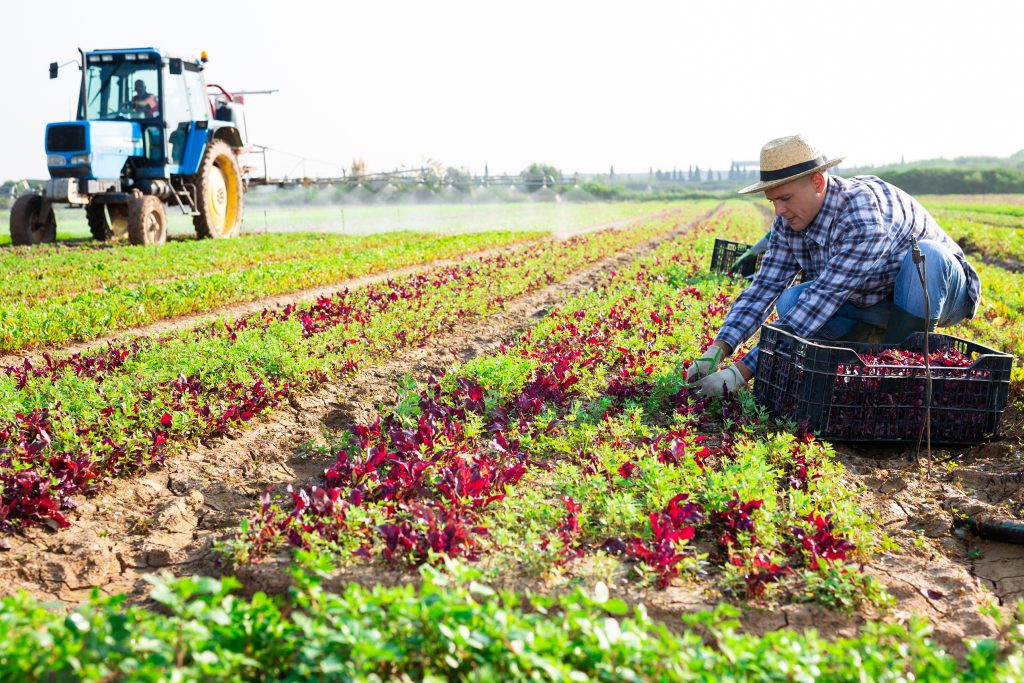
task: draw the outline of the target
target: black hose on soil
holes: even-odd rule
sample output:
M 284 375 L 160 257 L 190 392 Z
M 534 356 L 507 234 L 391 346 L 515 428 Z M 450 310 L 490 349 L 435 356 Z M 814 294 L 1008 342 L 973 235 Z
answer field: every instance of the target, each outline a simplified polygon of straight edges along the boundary
M 943 507 L 953 514 L 953 527 L 965 528 L 977 536 L 994 541 L 1024 545 L 1024 521 L 1008 518 L 997 507 L 980 501 L 967 499 L 961 496 L 952 496 L 943 503 Z
M 1007 519 L 976 519 L 968 515 L 963 515 L 958 517 L 954 523 L 957 526 L 964 526 L 977 536 L 990 540 L 1024 545 L 1024 522 Z

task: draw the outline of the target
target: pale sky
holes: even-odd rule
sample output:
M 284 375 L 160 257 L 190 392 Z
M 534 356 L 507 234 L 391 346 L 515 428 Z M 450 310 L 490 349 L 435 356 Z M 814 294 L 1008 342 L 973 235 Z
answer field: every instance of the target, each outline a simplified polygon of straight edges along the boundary
M 989 1 L 785 1 L 615 2 L 327 2 L 89 3 L 52 0 L 46 3 L 5 3 L 0 57 L 7 74 L 0 118 L 0 179 L 45 177 L 44 124 L 74 118 L 79 70 L 67 66 L 56 81 L 48 80 L 48 63 L 76 59 L 78 49 L 155 46 L 187 58 L 209 51 L 206 79 L 231 89 L 280 89 L 278 93 L 246 100 L 250 142 L 335 164 L 306 163 L 308 175 L 336 175 L 356 157 L 364 157 L 370 171 L 417 165 L 432 158 L 479 173 L 517 172 L 533 161 L 547 162 L 567 172 L 633 172 L 696 165 L 726 170 L 733 159 L 755 160 L 762 144 L 772 138 L 803 131 L 829 156 L 848 155 L 845 166 L 955 155 L 1008 155 L 1024 147 L 1024 3 Z M 272 175 L 300 175 L 300 158 L 277 153 L 269 158 Z

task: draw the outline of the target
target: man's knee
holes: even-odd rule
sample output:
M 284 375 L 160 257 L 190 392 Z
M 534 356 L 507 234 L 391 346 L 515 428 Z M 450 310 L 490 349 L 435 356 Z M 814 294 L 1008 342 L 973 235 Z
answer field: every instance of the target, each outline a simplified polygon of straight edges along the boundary
M 952 264 L 958 264 L 954 253 L 939 242 L 932 240 L 919 240 L 918 245 L 929 272 L 937 273 L 946 271 Z M 909 249 L 904 258 L 902 267 L 913 271 L 917 271 L 913 260 L 913 250 Z
M 776 309 L 780 317 L 784 317 L 794 308 L 806 283 L 786 288 L 779 296 L 776 303 Z
M 949 269 L 954 267 L 958 268 L 959 264 L 951 251 L 937 242 L 930 240 L 923 240 L 917 244 L 925 260 L 925 269 L 928 273 L 928 281 L 934 285 L 946 282 Z M 903 259 L 897 280 L 902 280 L 903 287 L 915 285 L 921 287 L 921 266 L 913 262 L 913 250 L 909 249 Z

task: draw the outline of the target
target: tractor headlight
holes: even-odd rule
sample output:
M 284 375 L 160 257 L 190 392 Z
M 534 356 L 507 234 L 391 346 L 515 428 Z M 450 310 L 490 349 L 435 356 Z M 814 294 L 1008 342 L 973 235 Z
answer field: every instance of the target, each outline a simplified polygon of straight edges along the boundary
M 76 155 L 73 155 L 70 160 L 71 165 L 87 165 L 91 164 L 92 159 L 90 154 L 80 154 Z
M 67 164 L 66 158 L 62 155 L 47 155 L 47 167 L 63 166 Z

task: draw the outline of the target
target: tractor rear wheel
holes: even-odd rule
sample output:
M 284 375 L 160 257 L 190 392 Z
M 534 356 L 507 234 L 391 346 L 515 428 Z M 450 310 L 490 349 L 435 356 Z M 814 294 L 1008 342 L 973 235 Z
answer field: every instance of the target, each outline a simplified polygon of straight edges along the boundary
M 243 185 L 237 158 L 230 146 L 222 140 L 215 140 L 209 144 L 201 162 L 199 172 L 195 177 L 197 192 L 198 215 L 192 219 L 198 238 L 226 238 L 238 235 L 242 221 L 243 207 Z
M 130 199 L 127 206 L 127 230 L 130 243 L 136 245 L 162 244 L 166 242 L 167 232 L 167 220 L 164 204 L 159 198 L 150 195 Z
M 102 204 L 94 203 L 86 206 L 86 217 L 93 238 L 99 241 L 124 239 L 128 233 L 128 213 L 127 206 L 122 204 Z
M 45 201 L 41 195 L 31 194 L 19 197 L 12 206 L 10 216 L 10 232 L 13 245 L 29 245 L 56 241 L 56 222 L 52 206 L 49 202 Z

